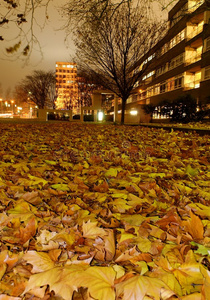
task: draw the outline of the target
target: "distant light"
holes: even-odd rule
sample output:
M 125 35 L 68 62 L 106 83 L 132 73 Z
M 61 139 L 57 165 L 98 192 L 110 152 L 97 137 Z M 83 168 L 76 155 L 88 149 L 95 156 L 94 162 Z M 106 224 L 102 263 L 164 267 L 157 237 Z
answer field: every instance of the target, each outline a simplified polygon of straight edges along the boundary
M 98 114 L 98 121 L 102 121 L 104 117 L 104 116 L 103 112 L 99 111 Z
M 133 116 L 138 114 L 138 111 L 136 110 L 131 110 L 130 112 L 131 116 L 132 114 Z
M 22 107 L 17 107 L 18 110 L 22 110 Z

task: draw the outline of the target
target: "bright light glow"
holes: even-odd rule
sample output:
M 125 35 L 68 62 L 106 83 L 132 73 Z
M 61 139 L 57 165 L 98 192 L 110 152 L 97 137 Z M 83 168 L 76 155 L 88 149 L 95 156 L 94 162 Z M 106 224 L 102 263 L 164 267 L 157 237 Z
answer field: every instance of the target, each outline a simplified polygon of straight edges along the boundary
M 12 113 L 0 113 L 0 117 L 7 118 L 8 118 L 12 117 Z
M 18 110 L 22 110 L 22 107 L 17 107 Z
M 102 121 L 104 116 L 103 112 L 98 112 L 98 121 Z
M 130 112 L 131 116 L 132 114 L 133 116 L 138 114 L 138 111 L 136 110 L 131 110 Z

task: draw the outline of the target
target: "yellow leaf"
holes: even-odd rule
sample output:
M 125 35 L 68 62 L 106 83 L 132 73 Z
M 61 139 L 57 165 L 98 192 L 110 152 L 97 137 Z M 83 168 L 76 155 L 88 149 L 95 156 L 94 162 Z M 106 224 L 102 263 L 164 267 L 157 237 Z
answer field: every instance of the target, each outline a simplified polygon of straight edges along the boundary
M 79 281 L 80 285 L 80 286 L 87 287 L 91 297 L 95 299 L 106 300 L 115 300 L 114 282 L 116 274 L 113 268 L 111 267 L 101 267 L 97 266 L 96 268 L 95 266 L 87 269 L 83 274 Z
M 45 159 L 45 163 L 49 165 L 56 165 L 58 163 L 56 161 L 46 160 Z
M 124 213 L 125 211 L 130 209 L 131 208 L 133 207 L 129 205 L 128 205 L 126 201 L 123 199 L 118 198 L 116 199 L 115 200 L 111 202 L 115 210 L 116 212 L 116 210 L 121 213 Z
M 103 237 L 105 245 L 106 256 L 106 260 L 109 261 L 111 261 L 113 258 L 115 254 L 115 240 L 114 233 L 112 229 L 107 229 L 105 230 L 107 235 Z
M 192 294 L 185 296 L 181 297 L 180 300 L 202 300 L 201 295 L 201 293 L 192 293 Z M 205 300 L 207 300 L 206 298 Z
M 132 234 L 130 233 L 125 233 L 127 232 L 123 233 L 122 232 L 119 243 L 121 243 L 126 240 L 133 239 L 136 237 Z
M 105 174 L 106 177 L 116 177 L 118 173 L 118 170 L 115 168 L 112 168 L 108 169 L 108 170 Z
M 183 292 L 183 294 L 188 294 L 196 292 L 200 292 L 203 282 L 203 277 L 200 271 L 200 264 L 198 263 L 192 263 L 188 262 L 190 263 L 185 263 L 183 264 L 177 269 L 173 272 L 175 276 L 179 282 L 182 288 Z
M 0 280 L 1 280 L 5 273 L 7 268 L 7 264 L 5 263 L 4 263 L 0 265 Z
M 152 244 L 150 240 L 146 238 L 137 237 L 139 238 L 135 239 L 136 244 L 137 242 L 138 249 L 142 252 L 149 252 L 151 248 L 151 244 Z
M 106 235 L 106 231 L 104 229 L 97 226 L 97 222 L 92 222 L 88 221 L 87 223 L 83 222 L 82 228 L 83 232 L 83 236 L 87 238 L 94 239 L 98 237 L 98 236 L 102 237 L 102 236 Z
M 189 207 L 193 209 L 193 211 L 197 212 L 195 213 L 203 217 L 210 217 L 210 207 L 202 204 L 200 203 L 191 203 L 190 202 Z
M 20 200 L 16 202 L 16 206 L 13 208 L 8 210 L 8 213 L 20 218 L 20 220 L 25 222 L 26 221 L 34 215 L 33 213 L 36 212 L 36 209 L 26 202 L 22 200 Z
M 123 300 L 141 300 L 145 299 L 144 297 L 148 296 L 155 300 L 160 300 L 160 296 L 162 288 L 169 292 L 171 291 L 165 283 L 159 279 L 138 275 L 140 276 L 135 276 L 116 285 L 116 293 L 118 297 L 121 295 Z
M 53 268 L 54 267 L 54 263 L 51 259 L 47 253 L 41 252 L 31 251 L 29 251 L 23 255 L 23 258 L 29 263 L 33 266 L 32 273 L 36 273 L 46 271 Z
M 37 287 L 41 287 L 47 285 L 49 285 L 50 291 L 54 291 L 57 295 L 61 297 L 65 300 L 71 300 L 72 298 L 73 292 L 76 291 L 79 286 L 80 283 L 79 283 L 84 274 L 84 271 L 87 267 L 83 265 L 73 265 L 69 266 L 61 267 L 56 267 L 52 269 L 31 276 L 28 282 L 25 290 L 23 294 L 25 294 L 31 290 Z
M 51 239 L 54 241 L 60 242 L 64 242 L 68 244 L 67 245 L 71 246 L 75 241 L 75 237 L 72 231 L 70 234 L 69 234 L 65 232 L 61 232 L 57 234 Z
M 198 216 L 194 215 L 192 211 L 190 211 L 190 216 L 191 218 L 186 221 L 183 221 L 182 223 L 185 228 L 186 231 L 190 233 L 194 240 L 199 240 L 203 239 L 204 230 L 203 225 L 201 220 Z
M 125 270 L 122 266 L 118 265 L 114 265 L 113 268 L 115 270 L 116 274 L 116 279 L 120 278 L 120 277 L 124 276 L 125 272 Z
M 204 298 L 201 299 L 204 300 L 210 300 L 210 271 L 205 269 L 203 266 L 200 267 L 201 273 L 203 275 L 204 279 L 203 293 Z
M 143 198 L 137 197 L 137 196 L 130 193 L 128 195 L 127 201 L 128 199 L 128 204 L 132 206 L 132 207 L 136 207 L 138 205 L 142 205 L 144 203 L 151 203 L 147 200 L 149 199 Z M 142 195 L 143 197 L 143 193 L 142 191 Z
M 146 218 L 143 216 L 139 214 L 135 214 L 133 215 L 124 215 L 121 217 L 121 221 L 126 224 L 137 226 L 141 225 L 141 224 Z

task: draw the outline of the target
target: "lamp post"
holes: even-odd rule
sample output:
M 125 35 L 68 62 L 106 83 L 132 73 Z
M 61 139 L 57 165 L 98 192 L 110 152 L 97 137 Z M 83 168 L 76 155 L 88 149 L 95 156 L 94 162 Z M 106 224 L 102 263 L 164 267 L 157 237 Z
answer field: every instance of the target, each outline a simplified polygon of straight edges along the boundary
M 1 108 L 0 109 L 1 114 L 2 112 L 2 103 L 3 99 L 1 98 L 0 97 Z
M 14 102 L 16 101 L 12 100 L 11 99 L 12 109 L 12 113 L 14 116 Z

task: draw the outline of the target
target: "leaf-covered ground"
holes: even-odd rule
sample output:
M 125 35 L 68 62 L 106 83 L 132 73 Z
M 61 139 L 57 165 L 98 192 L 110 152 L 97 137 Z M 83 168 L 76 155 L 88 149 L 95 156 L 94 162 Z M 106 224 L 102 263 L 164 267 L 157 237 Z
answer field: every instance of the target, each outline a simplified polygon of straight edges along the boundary
M 209 140 L 208 136 L 199 136 L 193 133 L 175 132 L 170 133 L 163 130 L 124 126 L 100 125 L 88 125 L 64 123 L 30 124 L 1 124 L 0 125 L 0 292 L 0 300 L 38 299 L 71 300 L 90 299 L 107 300 L 159 300 L 175 299 L 188 300 L 210 300 L 210 199 Z

